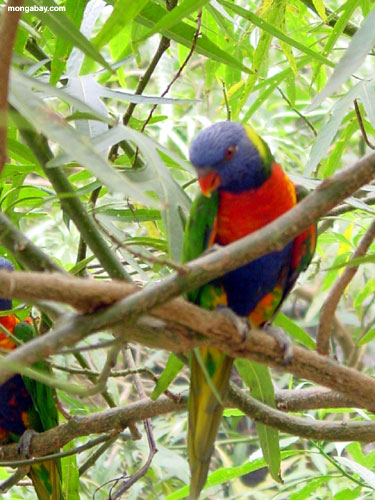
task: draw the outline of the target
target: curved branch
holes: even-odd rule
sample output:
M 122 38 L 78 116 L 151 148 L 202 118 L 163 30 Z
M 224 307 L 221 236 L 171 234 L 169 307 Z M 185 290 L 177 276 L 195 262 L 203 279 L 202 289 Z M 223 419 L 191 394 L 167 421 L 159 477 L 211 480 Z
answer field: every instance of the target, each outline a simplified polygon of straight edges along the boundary
M 329 354 L 329 340 L 334 318 L 335 312 L 341 297 L 343 294 L 346 288 L 358 270 L 358 266 L 347 266 L 331 288 L 330 292 L 323 305 L 321 311 L 317 340 L 317 350 L 320 354 L 327 355 Z M 353 254 L 351 260 L 365 255 L 375 237 L 375 220 L 370 225 Z
M 156 401 L 145 399 L 132 403 L 126 406 L 107 410 L 81 417 L 73 417 L 66 423 L 42 433 L 33 436 L 30 447 L 30 455 L 36 457 L 52 453 L 73 439 L 95 433 L 101 433 L 121 431 L 132 423 L 174 411 L 182 411 L 186 409 L 187 403 L 187 396 L 181 396 L 179 403 L 162 396 Z M 226 402 L 226 406 L 239 408 L 252 419 L 274 427 L 287 433 L 310 439 L 341 441 L 347 441 L 352 440 L 366 442 L 371 442 L 375 440 L 375 421 L 357 421 L 337 422 L 315 421 L 310 418 L 303 418 L 291 416 L 270 407 L 245 394 L 242 390 L 231 384 Z M 13 461 L 19 459 L 17 443 L 0 447 L 0 466 L 5 465 L 5 461 Z M 54 455 L 46 458 L 54 459 Z

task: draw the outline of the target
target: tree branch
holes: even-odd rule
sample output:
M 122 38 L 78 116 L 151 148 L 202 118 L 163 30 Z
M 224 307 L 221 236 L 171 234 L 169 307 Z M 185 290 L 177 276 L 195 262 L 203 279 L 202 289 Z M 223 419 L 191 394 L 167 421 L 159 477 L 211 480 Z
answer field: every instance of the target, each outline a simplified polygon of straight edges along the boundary
M 33 436 L 29 452 L 32 457 L 39 457 L 54 452 L 75 438 L 97 433 L 120 431 L 132 423 L 174 411 L 182 411 L 186 409 L 187 403 L 187 396 L 182 396 L 179 402 L 175 402 L 163 396 L 156 401 L 145 399 L 132 403 L 126 406 L 107 410 L 81 417 L 75 416 L 67 423 Z M 354 441 L 371 442 L 375 440 L 375 421 L 352 421 L 340 422 L 315 421 L 310 418 L 293 417 L 270 407 L 256 400 L 232 384 L 225 406 L 239 408 L 253 420 L 261 422 L 293 435 L 308 438 L 337 441 Z M 10 460 L 14 466 L 19 456 L 17 443 L 0 447 L 0 466 L 5 466 Z M 33 462 L 23 460 L 19 462 L 23 464 Z M 52 455 L 46 459 L 53 459 L 55 455 Z
M 317 350 L 320 354 L 327 355 L 329 354 L 329 340 L 334 318 L 335 312 L 341 297 L 343 294 L 346 288 L 358 270 L 358 266 L 347 266 L 331 288 L 330 292 L 323 305 L 321 310 L 317 340 Z M 353 254 L 351 260 L 364 256 L 375 237 L 375 220 L 370 225 Z
M 18 24 L 21 16 L 21 9 L 12 12 L 9 7 L 21 7 L 23 4 L 23 0 L 8 0 L 4 8 L 1 21 L 0 30 L 0 52 L 1 56 L 0 61 L 0 173 L 8 160 L 7 151 L 7 118 L 8 102 L 9 74 L 13 48 L 16 36 Z

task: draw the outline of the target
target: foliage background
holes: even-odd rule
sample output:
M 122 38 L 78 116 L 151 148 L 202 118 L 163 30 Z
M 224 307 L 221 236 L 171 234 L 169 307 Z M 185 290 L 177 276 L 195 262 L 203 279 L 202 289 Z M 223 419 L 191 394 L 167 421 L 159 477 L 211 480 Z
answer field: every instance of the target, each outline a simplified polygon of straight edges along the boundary
M 23 14 L 15 44 L 9 101 L 11 106 L 8 134 L 8 160 L 1 178 L 0 208 L 12 223 L 64 269 L 84 276 L 129 278 L 143 284 L 162 279 L 172 271 L 166 260 L 178 262 L 184 221 L 197 188 L 188 160 L 188 147 L 195 134 L 210 123 L 226 119 L 229 108 L 233 119 L 249 122 L 265 140 L 293 180 L 312 189 L 318 181 L 351 164 L 369 151 L 352 103 L 357 97 L 363 125 L 371 142 L 375 125 L 373 1 L 353 0 L 342 2 L 265 0 L 261 2 L 185 0 L 175 6 L 173 1 L 132 0 L 68 0 L 60 2 L 66 12 L 31 12 Z M 375 452 L 370 444 L 315 442 L 281 434 L 282 484 L 277 483 L 266 473 L 254 425 L 238 411 L 226 411 L 213 462 L 215 486 L 203 493 L 203 498 L 342 499 L 373 497 Z M 374 186 L 369 184 L 322 222 L 316 256 L 283 309 L 292 321 L 287 323 L 282 315 L 276 321 L 299 343 L 311 348 L 318 328 L 320 311 L 332 286 L 373 218 Z M 368 257 L 346 289 L 336 312 L 333 353 L 342 362 L 371 375 L 373 367 L 374 303 L 373 243 Z M 183 498 L 189 476 L 185 443 L 186 413 L 175 413 L 152 419 L 153 431 L 158 450 L 146 475 L 129 490 L 127 498 L 161 498 L 168 500 Z M 132 441 L 126 431 L 79 479 L 80 498 L 107 499 L 108 481 L 137 471 L 149 453 L 145 433 L 140 441 Z M 72 375 L 64 369 L 83 369 L 72 355 L 54 356 L 55 375 L 66 382 L 66 390 L 57 391 L 63 407 L 73 415 L 90 413 L 107 407 L 102 396 L 78 397 L 68 393 L 71 380 L 88 385 L 87 371 Z M 169 356 L 166 352 L 135 345 L 130 349 L 147 395 L 156 385 L 150 374 L 159 376 Z M 139 398 L 131 377 L 110 376 L 106 389 L 116 407 Z M 374 419 L 362 409 L 332 409 L 301 411 L 307 418 L 331 421 L 345 419 Z M 105 364 L 107 348 L 81 352 L 81 361 L 96 379 Z M 275 369 L 272 374 L 276 389 L 307 387 L 310 383 Z M 98 230 L 97 247 L 113 248 L 114 253 L 96 252 L 82 234 L 89 218 Z M 186 393 L 189 385 L 186 367 L 169 388 L 173 393 Z M 86 210 L 78 212 L 70 194 L 60 202 L 56 191 L 63 192 L 67 180 Z M 3 498 L 34 498 L 31 488 L 14 487 Z M 20 135 L 20 114 L 31 124 L 31 139 Z M 48 138 L 52 155 L 35 142 L 35 130 Z M 101 332 L 81 345 L 97 343 L 112 339 L 110 332 Z M 124 352 L 119 353 L 115 370 L 130 369 Z M 140 133 L 153 104 L 159 104 L 144 132 Z M 84 464 L 93 450 L 77 455 L 78 466 Z M 14 259 L 3 237 L 1 255 Z M 129 276 L 121 276 L 115 260 L 121 259 Z M 135 92 L 154 98 L 139 97 L 135 110 L 130 106 Z M 195 40 L 198 10 L 202 8 L 200 34 Z M 160 97 L 175 76 L 179 76 L 165 99 Z M 340 66 L 358 28 L 361 34 Z M 53 5 L 48 1 L 32 0 L 27 6 Z M 27 315 L 28 309 L 16 302 L 18 315 Z M 310 111 L 310 102 L 325 88 L 325 92 Z M 144 91 L 139 88 L 142 76 L 149 71 Z M 1 480 L 11 471 L 0 469 Z M 119 127 L 124 117 L 129 129 Z M 150 68 L 159 50 L 161 58 Z M 75 439 L 74 446 L 87 440 Z M 65 465 L 75 469 L 74 461 Z

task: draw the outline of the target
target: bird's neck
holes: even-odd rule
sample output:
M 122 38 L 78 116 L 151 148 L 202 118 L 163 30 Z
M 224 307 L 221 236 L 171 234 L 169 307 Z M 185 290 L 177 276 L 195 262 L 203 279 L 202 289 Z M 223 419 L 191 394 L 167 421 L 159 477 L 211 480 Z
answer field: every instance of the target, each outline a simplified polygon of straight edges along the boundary
M 294 206 L 296 203 L 296 194 L 295 187 L 289 178 L 278 164 L 274 163 L 272 167 L 270 177 L 258 188 L 249 190 L 239 193 L 233 193 L 221 190 L 219 192 L 219 206 L 216 224 L 216 242 L 220 244 L 225 245 L 237 240 L 261 228 L 271 222 Z

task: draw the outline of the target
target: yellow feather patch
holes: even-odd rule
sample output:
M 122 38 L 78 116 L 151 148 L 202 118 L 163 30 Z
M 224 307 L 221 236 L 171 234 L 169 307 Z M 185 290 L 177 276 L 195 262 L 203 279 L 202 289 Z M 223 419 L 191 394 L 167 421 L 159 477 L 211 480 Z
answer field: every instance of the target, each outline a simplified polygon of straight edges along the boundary
M 245 130 L 248 137 L 250 141 L 251 141 L 258 151 L 260 156 L 265 163 L 267 164 L 272 160 L 272 156 L 270 151 L 267 145 L 255 131 L 248 125 L 244 125 Z

